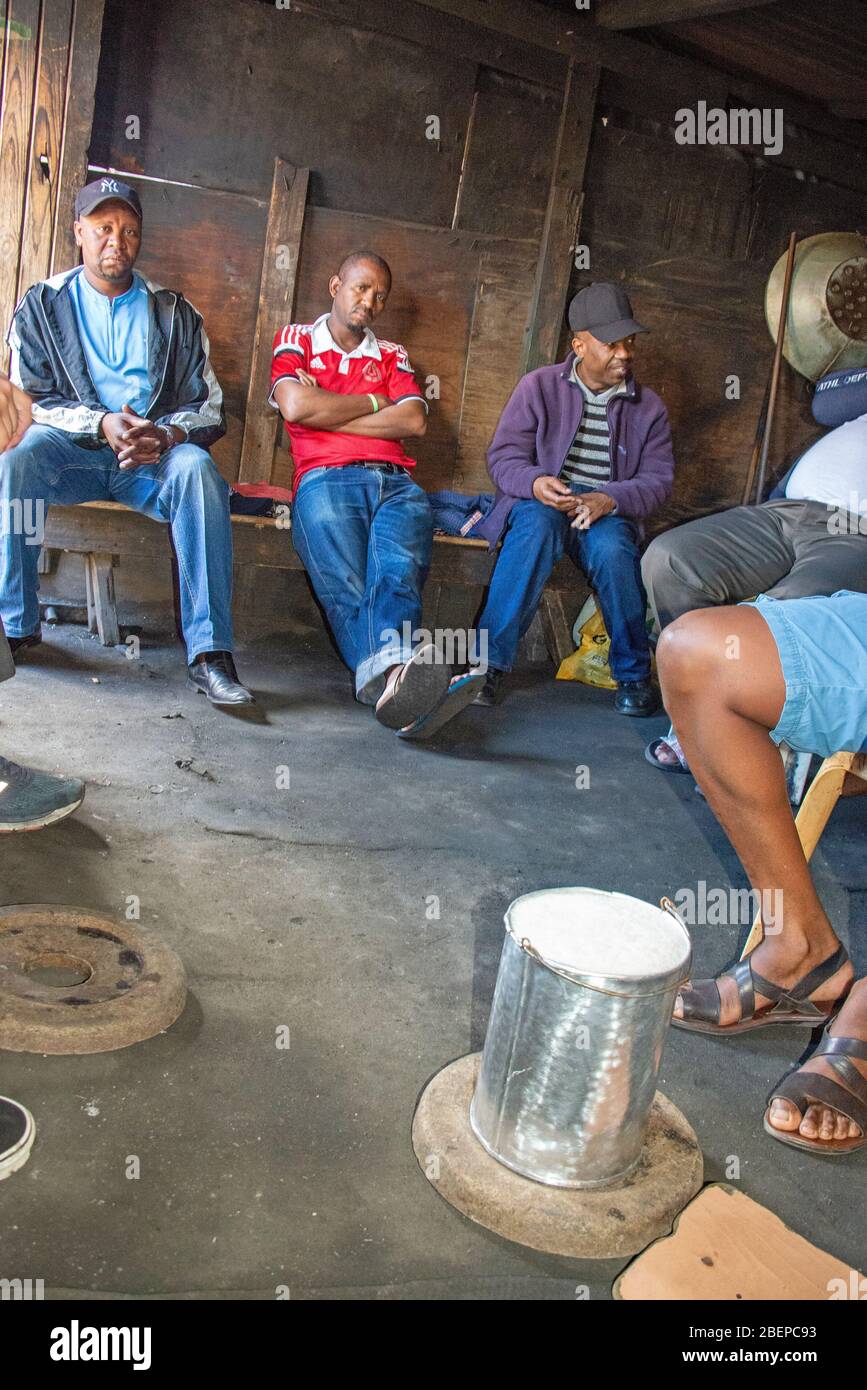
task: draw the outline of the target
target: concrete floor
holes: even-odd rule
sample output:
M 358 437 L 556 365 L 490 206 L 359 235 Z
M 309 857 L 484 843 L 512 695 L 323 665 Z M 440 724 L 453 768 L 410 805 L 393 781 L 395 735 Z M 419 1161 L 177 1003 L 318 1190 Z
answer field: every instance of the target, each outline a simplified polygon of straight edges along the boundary
M 0 1056 L 0 1091 L 21 1099 L 37 1117 L 38 1139 L 28 1166 L 0 1186 L 1 1276 L 42 1278 L 51 1294 L 273 1298 L 280 1284 L 295 1298 L 570 1300 L 582 1284 L 604 1299 L 623 1262 L 574 1262 L 522 1250 L 467 1222 L 434 1194 L 416 1163 L 409 1139 L 413 1105 L 429 1077 L 449 1060 L 481 1046 L 497 967 L 504 909 L 519 893 L 546 886 L 587 884 L 655 899 L 689 885 L 744 886 L 739 865 L 690 779 L 663 777 L 642 760 L 642 744 L 665 724 L 614 717 L 609 695 L 528 671 L 515 677 L 502 709 L 468 711 L 435 746 L 401 744 L 351 699 L 349 679 L 320 630 L 245 646 L 238 664 L 262 702 L 256 720 L 218 712 L 186 687 L 181 652 L 149 622 L 138 662 L 100 646 L 80 627 L 45 628 L 46 643 L 0 692 L 0 747 L 7 756 L 88 779 L 87 799 L 77 816 L 36 835 L 3 837 L 0 901 L 78 903 L 123 918 L 128 894 L 141 899 L 141 920 L 180 952 L 189 974 L 187 1011 L 168 1033 L 127 1050 L 83 1057 Z M 663 1061 L 661 1086 L 694 1125 L 704 1149 L 707 1180 L 723 1179 L 734 1155 L 744 1190 L 836 1256 L 864 1269 L 867 1210 L 853 1196 L 864 1187 L 866 1159 L 820 1160 L 774 1144 L 760 1129 L 764 1095 L 808 1040 L 777 1029 L 726 1042 L 672 1033 Z M 867 970 L 866 798 L 841 803 L 813 861 L 820 892 L 861 973 Z M 695 929 L 696 964 L 709 974 L 736 953 L 737 927 Z M 575 790 L 577 765 L 590 768 L 590 788 Z M 278 1026 L 290 1028 L 289 1051 L 274 1046 Z M 140 1157 L 140 1179 L 125 1177 L 129 1154 Z M 289 767 L 289 789 L 274 785 L 280 767 Z M 190 756 L 208 777 L 175 765 Z M 432 896 L 439 898 L 440 920 L 427 918 Z

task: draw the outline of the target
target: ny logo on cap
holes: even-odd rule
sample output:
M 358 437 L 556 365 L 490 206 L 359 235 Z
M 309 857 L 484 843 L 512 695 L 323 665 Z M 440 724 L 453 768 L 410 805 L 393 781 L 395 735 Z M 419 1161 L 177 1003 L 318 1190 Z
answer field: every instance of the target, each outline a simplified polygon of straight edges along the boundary
M 103 178 L 100 183 L 102 191 L 115 193 L 119 192 L 119 187 L 117 182 L 113 179 L 107 178 Z

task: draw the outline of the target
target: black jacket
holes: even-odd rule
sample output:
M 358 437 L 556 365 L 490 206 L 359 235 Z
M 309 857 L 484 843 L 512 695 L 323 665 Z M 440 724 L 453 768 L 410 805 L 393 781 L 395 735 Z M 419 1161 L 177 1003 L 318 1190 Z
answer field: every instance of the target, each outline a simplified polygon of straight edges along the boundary
M 7 340 L 11 350 L 10 378 L 33 397 L 33 422 L 65 430 L 78 445 L 93 449 L 106 446 L 99 426 L 106 409 L 97 396 L 78 335 L 77 321 L 69 290 L 70 281 L 83 270 L 78 266 L 32 286 L 17 306 Z M 154 284 L 141 276 L 149 294 L 148 371 L 152 394 L 145 414 L 155 423 L 178 426 L 187 432 L 188 441 L 206 449 L 226 432 L 222 392 L 209 361 L 209 346 L 201 315 L 183 296 Z

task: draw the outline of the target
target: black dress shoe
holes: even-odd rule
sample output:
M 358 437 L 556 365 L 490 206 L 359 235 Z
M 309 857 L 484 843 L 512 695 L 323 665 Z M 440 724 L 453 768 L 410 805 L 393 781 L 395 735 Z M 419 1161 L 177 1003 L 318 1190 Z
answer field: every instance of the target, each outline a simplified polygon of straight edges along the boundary
M 489 668 L 484 683 L 472 703 L 479 706 L 492 707 L 499 703 L 502 695 L 501 685 L 502 685 L 503 672 L 494 668 Z
M 41 644 L 42 640 L 41 627 L 32 634 L 19 637 L 7 636 L 7 641 L 16 663 L 19 656 L 25 649 L 34 647 Z
M 240 684 L 232 655 L 227 652 L 207 653 L 204 660 L 197 660 L 187 667 L 191 685 L 216 705 L 237 706 L 254 704 L 255 700 L 252 694 Z
M 656 713 L 660 706 L 659 697 L 650 679 L 640 681 L 619 683 L 614 702 L 616 713 L 630 716 L 646 717 Z

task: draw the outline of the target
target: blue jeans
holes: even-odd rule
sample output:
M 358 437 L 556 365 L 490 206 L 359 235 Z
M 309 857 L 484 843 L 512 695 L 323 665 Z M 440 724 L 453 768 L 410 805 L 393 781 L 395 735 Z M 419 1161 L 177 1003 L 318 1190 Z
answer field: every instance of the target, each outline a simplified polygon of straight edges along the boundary
M 313 470 L 302 478 L 292 511 L 293 539 L 320 603 L 324 608 L 341 655 L 356 677 L 356 697 L 363 703 L 374 704 L 384 688 L 386 670 L 410 658 L 413 648 L 411 635 L 420 623 L 422 590 L 430 564 L 433 530 L 432 514 L 426 495 L 405 472 L 392 473 L 352 464 Z
M 552 569 L 565 552 L 585 574 L 596 594 L 610 639 L 610 666 L 613 678 L 620 683 L 647 679 L 651 669 L 645 622 L 646 596 L 641 577 L 637 530 L 630 520 L 614 514 L 605 515 L 585 530 L 573 529 L 564 514 L 533 499 L 518 501 L 513 505 L 478 628 L 488 632 L 488 664 L 498 670 L 511 670 L 520 639 L 528 629 Z
M 76 445 L 63 430 L 33 424 L 16 447 L 0 456 L 0 611 L 7 636 L 22 637 L 37 631 L 39 624 L 37 563 L 41 547 L 15 523 L 17 517 L 32 518 L 52 504 L 70 505 L 93 501 L 116 501 L 159 521 L 170 523 L 179 567 L 181 614 L 189 661 L 204 651 L 233 649 L 231 610 L 232 574 L 232 544 L 227 487 L 206 450 L 190 444 L 177 445 L 167 452 L 159 464 L 121 470 L 111 448 L 87 449 Z

